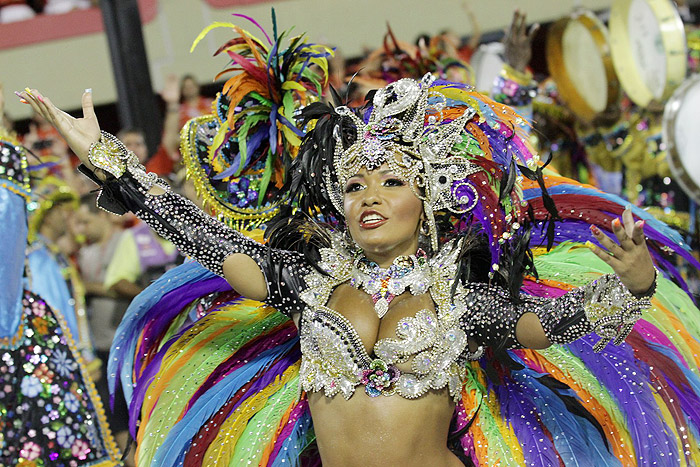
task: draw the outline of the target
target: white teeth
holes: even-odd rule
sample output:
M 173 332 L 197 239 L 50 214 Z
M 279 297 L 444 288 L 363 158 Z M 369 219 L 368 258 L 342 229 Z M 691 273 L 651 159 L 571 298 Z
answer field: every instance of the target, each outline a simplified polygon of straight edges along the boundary
M 362 222 L 367 222 L 380 221 L 385 219 L 381 216 L 375 214 L 371 214 L 364 217 L 363 216 Z

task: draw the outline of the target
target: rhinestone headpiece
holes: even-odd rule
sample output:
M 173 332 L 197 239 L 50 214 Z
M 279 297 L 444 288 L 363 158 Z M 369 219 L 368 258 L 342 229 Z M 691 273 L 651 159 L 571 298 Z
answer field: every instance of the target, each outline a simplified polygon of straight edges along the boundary
M 473 107 L 464 107 L 459 115 L 444 116 L 447 100 L 446 95 L 430 90 L 435 79 L 431 74 L 427 74 L 419 81 L 407 78 L 392 83 L 375 93 L 366 123 L 349 108 L 342 106 L 335 109 L 338 114 L 352 119 L 356 129 L 356 140 L 348 147 L 344 147 L 338 126 L 334 135 L 336 141 L 333 167 L 338 183 L 331 183 L 330 172 L 325 174 L 331 200 L 338 211 L 343 213 L 343 189 L 348 180 L 362 169 L 373 170 L 385 164 L 398 176 L 409 184 L 418 198 L 422 200 L 430 231 L 431 246 L 437 250 L 438 240 L 434 211 L 448 210 L 457 214 L 467 212 L 475 206 L 478 196 L 477 191 L 468 181 L 468 176 L 483 170 L 452 149 L 458 142 L 462 143 L 466 125 L 477 113 Z

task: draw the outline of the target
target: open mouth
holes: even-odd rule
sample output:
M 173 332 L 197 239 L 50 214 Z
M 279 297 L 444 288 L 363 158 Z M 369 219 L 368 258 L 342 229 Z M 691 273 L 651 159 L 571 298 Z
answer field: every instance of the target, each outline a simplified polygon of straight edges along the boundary
M 370 212 L 372 213 L 367 213 L 363 215 L 361 219 L 359 224 L 361 228 L 366 229 L 371 229 L 376 228 L 384 224 L 388 220 L 376 212 Z

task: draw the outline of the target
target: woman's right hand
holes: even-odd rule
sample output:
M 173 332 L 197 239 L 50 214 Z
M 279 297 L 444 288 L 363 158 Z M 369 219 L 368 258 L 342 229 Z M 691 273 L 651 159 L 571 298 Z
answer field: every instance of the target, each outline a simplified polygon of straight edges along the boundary
M 83 118 L 76 118 L 57 108 L 48 98 L 43 96 L 36 89 L 26 90 L 17 94 L 39 114 L 55 127 L 81 161 L 91 169 L 94 169 L 87 156 L 91 145 L 99 140 L 101 135 L 98 121 L 94 111 L 91 89 L 86 90 L 82 97 Z

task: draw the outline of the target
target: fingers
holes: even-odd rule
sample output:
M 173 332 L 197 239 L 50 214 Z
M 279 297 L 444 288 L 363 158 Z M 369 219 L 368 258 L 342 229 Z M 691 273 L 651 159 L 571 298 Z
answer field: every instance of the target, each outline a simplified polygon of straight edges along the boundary
M 598 228 L 594 225 L 591 225 L 590 229 L 593 235 L 604 248 L 608 250 L 605 252 L 608 256 L 612 256 L 618 259 L 624 255 L 624 250 L 616 243 L 605 234 Z
M 503 43 L 507 42 L 517 35 L 516 33 L 519 15 L 519 10 L 515 9 L 512 20 L 509 26 L 505 28 L 505 35 L 503 39 Z
M 48 115 L 45 115 L 43 109 L 39 105 L 38 98 L 34 96 L 28 88 L 19 94 L 21 97 L 26 103 L 30 105 L 35 112 L 45 118 L 48 118 Z
M 644 232 L 645 220 L 638 220 L 634 225 L 633 233 L 631 237 L 633 242 L 637 245 L 644 245 L 646 241 Z
M 527 35 L 528 37 L 529 42 L 532 43 L 533 39 L 540 29 L 540 27 L 541 27 L 539 23 L 536 23 L 531 26 L 529 31 Z
M 622 219 L 624 226 L 626 234 L 631 237 L 633 232 L 634 226 L 634 217 L 632 211 L 631 205 L 628 204 L 625 208 L 622 215 Z
M 39 102 L 40 107 L 46 112 L 49 116 L 48 120 L 55 126 L 57 125 L 57 120 L 63 116 L 67 116 L 67 114 L 56 107 L 50 100 L 50 99 L 39 94 L 40 97 Z
M 609 265 L 614 268 L 616 267 L 619 261 L 607 251 L 595 245 L 591 242 L 587 240 L 586 246 L 597 256 Z
M 82 96 L 82 103 L 83 117 L 87 119 L 97 119 L 94 109 L 92 94 L 92 89 L 88 88 L 84 92 Z
M 621 223 L 619 218 L 617 218 L 612 221 L 612 228 L 613 232 L 617 238 L 620 246 L 627 251 L 634 250 L 635 244 L 632 240 L 628 235 L 626 230 Z
M 526 35 L 527 26 L 526 25 L 526 13 L 520 13 L 520 21 L 518 25 L 518 37 L 522 37 Z
M 53 124 L 53 116 L 49 109 L 45 103 L 45 98 L 35 89 L 25 88 L 24 92 L 21 94 L 24 99 L 27 100 L 35 111 L 51 123 Z

